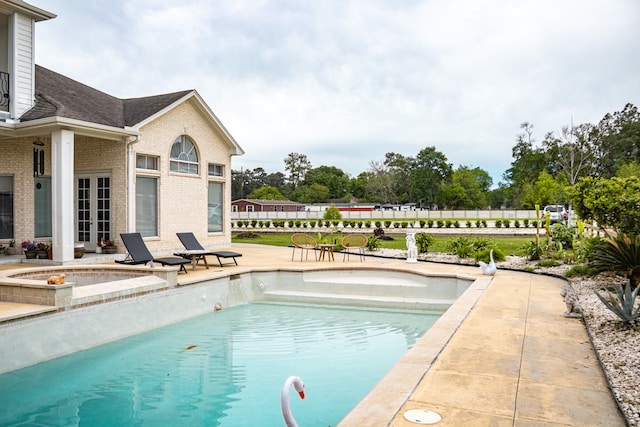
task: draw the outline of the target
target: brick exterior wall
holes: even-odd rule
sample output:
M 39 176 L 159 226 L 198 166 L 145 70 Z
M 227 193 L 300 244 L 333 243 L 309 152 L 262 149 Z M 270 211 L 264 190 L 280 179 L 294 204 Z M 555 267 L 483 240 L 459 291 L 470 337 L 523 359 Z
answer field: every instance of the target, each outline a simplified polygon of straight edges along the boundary
M 145 240 L 151 252 L 167 252 L 183 248 L 175 233 L 192 231 L 205 247 L 226 246 L 231 242 L 230 218 L 231 204 L 231 188 L 230 184 L 231 162 L 230 150 L 213 128 L 207 118 L 191 99 L 142 127 L 139 141 L 133 144 L 134 155 L 131 160 L 135 168 L 135 154 L 159 156 L 159 173 L 136 170 L 136 174 L 145 174 L 158 177 L 159 203 L 159 237 Z M 119 246 L 119 252 L 125 251 L 119 238 L 120 233 L 135 230 L 127 230 L 127 210 L 135 225 L 135 207 L 127 207 L 127 144 L 123 141 L 115 141 L 74 135 L 74 174 L 79 175 L 107 174 L 112 178 L 111 213 L 112 236 Z M 21 240 L 34 240 L 34 208 L 33 141 L 37 139 L 45 143 L 45 176 L 51 176 L 51 136 L 0 140 L 0 175 L 14 176 L 14 238 L 19 247 Z M 196 144 L 200 166 L 198 176 L 169 172 L 169 157 L 172 144 L 180 135 L 187 135 Z M 223 233 L 207 233 L 208 210 L 207 205 L 209 180 L 223 183 L 224 192 L 223 221 Z M 224 165 L 224 177 L 207 177 L 207 169 L 209 162 Z M 135 196 L 135 176 L 130 190 Z M 5 238 L 0 243 L 9 243 Z
M 141 128 L 142 135 L 134 147 L 135 153 L 160 157 L 159 175 L 145 171 L 137 170 L 138 175 L 159 176 L 159 239 L 146 238 L 147 245 L 151 251 L 160 251 L 183 247 L 176 236 L 176 232 L 193 232 L 202 245 L 206 247 L 229 245 L 231 241 L 230 219 L 231 193 L 230 179 L 231 163 L 229 149 L 191 100 L 184 103 Z M 188 136 L 196 146 L 199 163 L 199 170 L 197 175 L 170 172 L 170 150 L 173 142 L 182 135 Z M 208 181 L 224 182 L 224 204 L 222 208 L 224 223 L 222 233 L 208 233 Z M 208 163 L 224 165 L 224 177 L 208 177 Z

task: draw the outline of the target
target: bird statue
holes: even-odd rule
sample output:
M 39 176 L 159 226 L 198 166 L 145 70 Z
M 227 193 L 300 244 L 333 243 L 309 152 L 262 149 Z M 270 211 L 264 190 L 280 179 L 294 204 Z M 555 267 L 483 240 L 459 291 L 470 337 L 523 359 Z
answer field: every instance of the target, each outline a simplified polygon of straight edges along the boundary
M 494 261 L 493 256 L 493 249 L 491 249 L 490 252 L 490 260 L 489 264 L 486 264 L 486 263 L 482 261 L 478 261 L 479 264 L 483 274 L 485 275 L 489 275 L 491 276 L 495 274 L 497 270 L 497 267 Z
M 287 427 L 299 427 L 291 412 L 289 395 L 292 384 L 299 395 L 301 399 L 305 398 L 304 390 L 305 386 L 304 382 L 297 376 L 289 376 L 286 380 L 281 391 L 281 409 L 284 420 Z

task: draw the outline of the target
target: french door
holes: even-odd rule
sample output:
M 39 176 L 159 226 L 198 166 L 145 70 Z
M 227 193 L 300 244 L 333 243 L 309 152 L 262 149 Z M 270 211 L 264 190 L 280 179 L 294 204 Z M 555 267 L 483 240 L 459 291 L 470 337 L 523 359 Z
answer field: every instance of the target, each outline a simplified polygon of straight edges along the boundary
M 112 202 L 111 197 L 111 176 L 108 174 L 94 174 L 90 175 L 80 175 L 76 176 L 76 223 L 75 227 L 76 235 L 76 241 L 85 243 L 85 247 L 90 251 L 96 247 L 98 240 L 104 241 L 115 238 L 112 234 L 111 211 Z

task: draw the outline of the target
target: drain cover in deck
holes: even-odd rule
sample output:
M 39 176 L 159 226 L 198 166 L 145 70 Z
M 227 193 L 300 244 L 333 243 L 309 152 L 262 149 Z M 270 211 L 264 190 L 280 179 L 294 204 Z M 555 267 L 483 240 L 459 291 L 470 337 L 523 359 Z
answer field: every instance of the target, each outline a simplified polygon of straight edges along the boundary
M 404 418 L 408 421 L 419 424 L 425 425 L 438 423 L 443 418 L 437 413 L 429 410 L 417 409 L 412 409 L 414 410 L 409 410 L 404 413 Z

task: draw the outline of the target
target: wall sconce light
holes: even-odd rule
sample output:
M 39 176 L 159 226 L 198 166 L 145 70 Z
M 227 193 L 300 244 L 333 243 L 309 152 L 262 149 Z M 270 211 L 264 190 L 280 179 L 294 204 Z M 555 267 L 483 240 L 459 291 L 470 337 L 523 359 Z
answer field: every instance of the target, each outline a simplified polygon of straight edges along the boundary
M 34 177 L 36 177 L 44 175 L 44 170 L 45 154 L 43 149 L 37 147 L 42 147 L 46 144 L 38 140 L 33 142 L 33 145 L 36 146 L 33 150 L 33 167 Z

